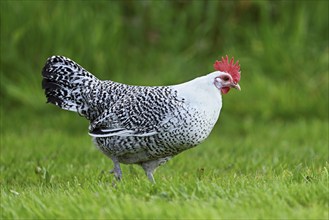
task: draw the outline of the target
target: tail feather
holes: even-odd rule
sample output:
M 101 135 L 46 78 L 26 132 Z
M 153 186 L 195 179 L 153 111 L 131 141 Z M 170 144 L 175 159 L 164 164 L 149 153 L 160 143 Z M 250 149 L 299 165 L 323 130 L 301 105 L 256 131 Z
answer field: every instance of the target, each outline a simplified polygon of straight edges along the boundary
M 89 93 L 98 86 L 100 81 L 94 76 L 79 65 L 73 61 L 69 59 L 62 56 L 51 56 L 47 61 L 42 71 L 43 80 L 42 83 L 42 87 L 45 91 L 45 94 L 47 98 L 47 102 L 54 104 L 58 106 L 63 109 L 77 112 L 82 115 L 88 117 L 88 110 L 89 106 L 88 93 Z

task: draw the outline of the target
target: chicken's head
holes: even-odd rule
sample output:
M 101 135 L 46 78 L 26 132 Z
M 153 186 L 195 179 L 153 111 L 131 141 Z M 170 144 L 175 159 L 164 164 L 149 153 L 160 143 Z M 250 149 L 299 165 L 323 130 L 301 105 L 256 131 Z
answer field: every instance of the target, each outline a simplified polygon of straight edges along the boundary
M 229 63 L 228 55 L 225 59 L 223 56 L 221 61 L 215 61 L 214 66 L 215 70 L 221 71 L 220 72 L 220 74 L 215 78 L 214 83 L 217 88 L 221 90 L 222 94 L 225 94 L 229 92 L 230 88 L 234 88 L 240 90 L 241 90 L 239 85 L 238 83 L 240 80 L 241 75 L 240 74 L 240 67 L 238 61 L 234 64 L 234 60 L 233 56 Z

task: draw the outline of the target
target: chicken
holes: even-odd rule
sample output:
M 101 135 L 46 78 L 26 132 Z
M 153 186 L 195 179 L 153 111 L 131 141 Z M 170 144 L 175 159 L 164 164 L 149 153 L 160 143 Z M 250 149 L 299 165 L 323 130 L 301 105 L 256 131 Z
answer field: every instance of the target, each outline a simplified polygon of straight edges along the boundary
M 104 81 L 100 80 L 73 61 L 62 56 L 51 56 L 47 61 L 42 71 L 43 80 L 42 85 L 48 102 L 56 105 L 63 109 L 76 112 L 90 121 L 89 132 L 97 148 L 113 161 L 115 167 L 112 171 L 117 179 L 122 179 L 120 164 L 138 164 L 143 168 L 150 181 L 154 182 L 153 174 L 156 168 L 163 164 L 174 156 L 201 143 L 209 135 L 219 116 L 222 105 L 222 99 L 221 95 L 229 92 L 230 88 L 240 89 L 239 83 L 240 77 L 240 67 L 237 61 L 234 65 L 234 59 L 229 60 L 227 56 L 220 61 L 216 61 L 214 65 L 215 71 L 203 76 L 181 84 L 169 86 L 140 86 L 126 85 L 108 80 Z

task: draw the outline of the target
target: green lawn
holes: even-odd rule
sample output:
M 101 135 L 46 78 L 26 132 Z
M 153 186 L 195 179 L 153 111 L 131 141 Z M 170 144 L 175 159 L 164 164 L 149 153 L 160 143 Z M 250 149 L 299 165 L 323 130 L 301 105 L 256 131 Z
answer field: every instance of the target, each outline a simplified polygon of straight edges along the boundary
M 255 0 L 243 1 L 31 1 L 0 0 L 0 9 L 0 161 L 1 219 L 43 218 L 126 219 L 145 218 L 234 219 L 259 218 L 276 219 L 328 219 L 329 187 L 328 111 L 329 77 L 329 33 L 329 2 L 325 0 L 275 1 Z M 52 55 L 64 55 L 76 61 L 101 79 L 109 79 L 123 83 L 139 85 L 167 85 L 181 83 L 213 71 L 213 62 L 226 54 L 241 62 L 241 92 L 233 91 L 223 97 L 224 104 L 219 121 L 208 139 L 199 146 L 179 155 L 157 170 L 155 174 L 156 185 L 151 185 L 140 167 L 123 165 L 123 180 L 117 183 L 109 172 L 113 163 L 95 148 L 87 132 L 88 122 L 76 114 L 45 104 L 45 99 L 41 86 L 41 70 L 47 58 Z
M 181 154 L 157 170 L 155 176 L 157 183 L 152 185 L 138 166 L 123 166 L 124 178 L 122 182 L 116 182 L 109 171 L 113 163 L 92 146 L 91 141 L 86 132 L 86 122 L 75 114 L 58 110 L 49 114 L 12 112 L 5 116 L 2 124 L 6 129 L 2 130 L 1 175 L 1 212 L 3 218 L 155 218 L 301 218 L 324 219 L 328 217 L 328 149 L 324 146 L 328 145 L 328 123 L 320 120 L 302 120 L 294 122 L 277 121 L 270 123 L 249 121 L 242 124 L 238 121 L 228 126 L 224 111 L 223 116 L 208 140 L 197 147 Z M 40 115 L 39 120 L 30 119 L 31 114 Z

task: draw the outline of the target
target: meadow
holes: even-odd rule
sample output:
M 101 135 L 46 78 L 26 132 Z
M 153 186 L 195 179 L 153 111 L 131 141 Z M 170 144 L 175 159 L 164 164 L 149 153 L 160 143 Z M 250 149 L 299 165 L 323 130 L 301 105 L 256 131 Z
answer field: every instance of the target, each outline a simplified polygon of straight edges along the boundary
M 1 219 L 8 219 L 79 219 L 135 219 L 139 218 L 156 219 L 180 219 L 328 219 L 329 192 L 328 83 L 329 50 L 328 41 L 328 1 L 316 1 L 8 1 L 4 0 L 0 2 L 1 17 L 0 96 L 1 102 L 0 161 Z M 123 165 L 123 181 L 117 182 L 109 172 L 113 163 L 94 147 L 87 133 L 88 121 L 78 115 L 47 104 L 41 86 L 41 70 L 47 58 L 55 54 L 67 56 L 76 61 L 98 77 L 128 84 L 143 85 L 168 85 L 181 83 L 213 71 L 213 62 L 226 54 L 239 60 L 242 74 L 240 92 L 232 91 L 223 97 L 224 104 L 220 118 L 208 139 L 198 146 L 177 156 L 158 169 L 155 175 L 156 184 L 151 184 L 139 166 Z

